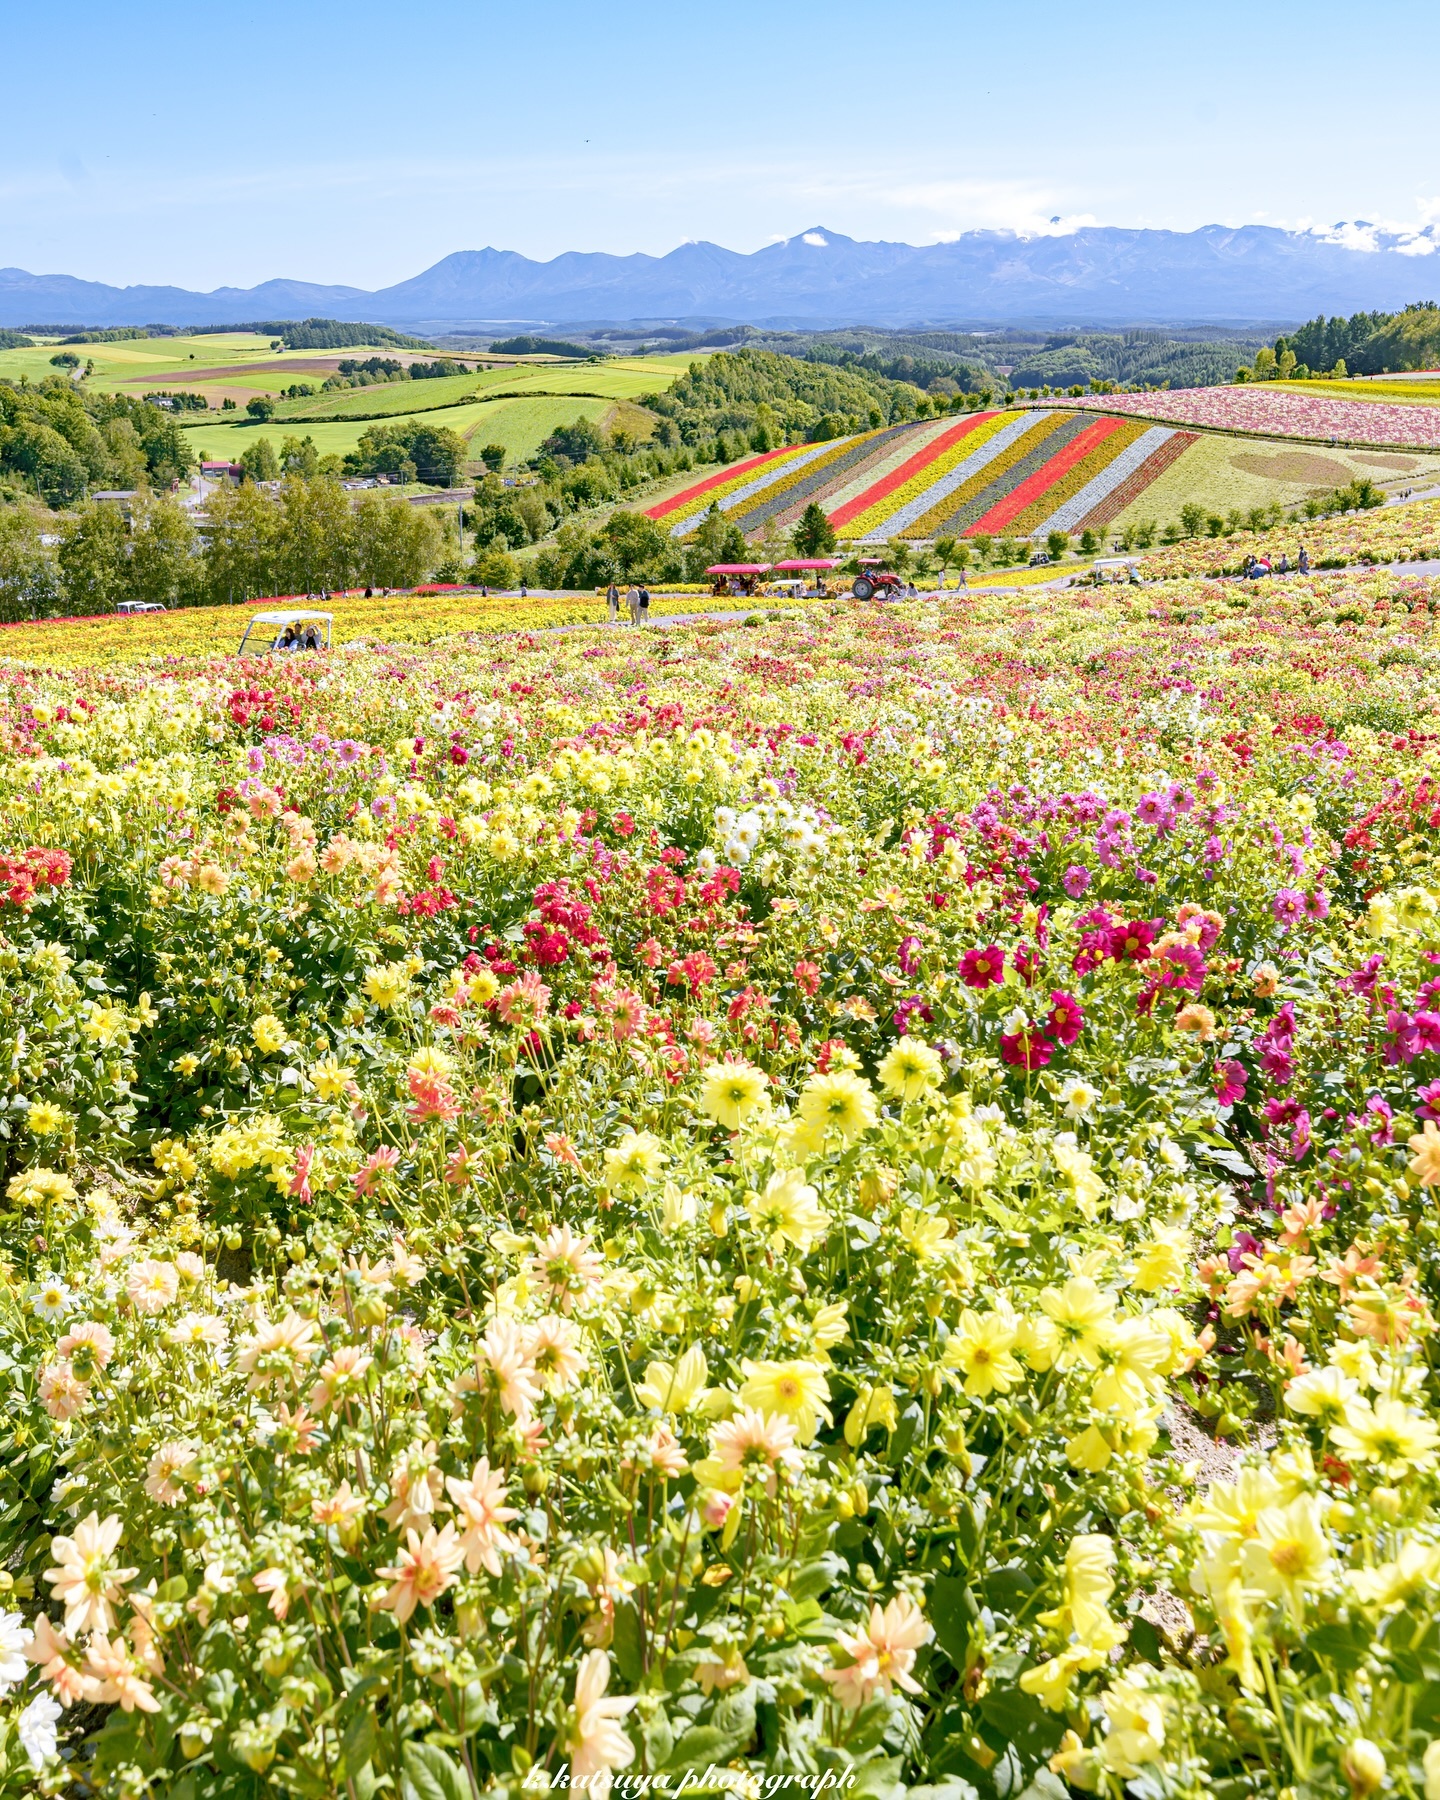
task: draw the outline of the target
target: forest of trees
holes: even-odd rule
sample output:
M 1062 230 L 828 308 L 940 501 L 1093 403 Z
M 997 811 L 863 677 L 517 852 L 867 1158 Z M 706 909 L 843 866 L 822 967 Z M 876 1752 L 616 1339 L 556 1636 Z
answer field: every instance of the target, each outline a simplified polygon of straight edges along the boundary
M 758 451 L 786 442 L 823 439 L 931 414 L 932 401 L 911 383 L 896 380 L 858 366 L 842 366 L 744 347 L 692 365 L 667 392 L 643 395 L 640 403 L 659 416 L 656 440 L 666 448 L 678 443 L 695 449 L 724 438 L 737 456 L 747 446 Z
M 1253 365 L 1237 370 L 1237 380 L 1281 380 L 1412 371 L 1440 366 L 1440 304 L 1422 300 L 1396 313 L 1360 311 L 1348 318 L 1321 315 L 1257 352 Z
M 0 381 L 0 498 L 5 487 L 33 493 L 54 507 L 73 503 L 90 487 L 133 488 L 145 482 L 162 486 L 189 473 L 195 460 L 182 431 L 167 411 L 133 397 L 81 391 L 66 376 L 56 374 L 37 383 Z
M 523 335 L 494 341 L 487 347 L 496 354 L 521 356 L 542 354 L 583 359 L 591 357 L 595 352 L 588 348 L 569 341 L 528 335 Z
M 108 503 L 86 503 L 58 521 L 59 546 L 45 545 L 36 512 L 23 506 L 0 507 L 0 621 L 107 613 L 121 600 L 143 600 L 174 608 L 246 601 L 261 596 L 357 586 L 411 587 L 423 581 L 451 553 L 450 577 L 457 575 L 451 521 L 397 498 L 366 493 L 356 502 L 336 481 L 325 477 L 288 479 L 277 493 L 248 484 L 212 494 L 200 526 L 170 495 L 141 494 L 127 513 Z

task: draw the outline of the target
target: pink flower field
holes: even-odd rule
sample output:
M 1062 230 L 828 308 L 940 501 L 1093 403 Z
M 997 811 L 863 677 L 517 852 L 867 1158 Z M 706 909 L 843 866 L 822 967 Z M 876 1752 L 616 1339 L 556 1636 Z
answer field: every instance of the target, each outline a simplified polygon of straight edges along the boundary
M 1091 408 L 1111 413 L 1121 412 L 1178 424 L 1329 442 L 1440 449 L 1440 406 L 1344 400 L 1315 396 L 1277 385 L 1273 387 L 1219 387 L 1061 399 L 1048 404 Z

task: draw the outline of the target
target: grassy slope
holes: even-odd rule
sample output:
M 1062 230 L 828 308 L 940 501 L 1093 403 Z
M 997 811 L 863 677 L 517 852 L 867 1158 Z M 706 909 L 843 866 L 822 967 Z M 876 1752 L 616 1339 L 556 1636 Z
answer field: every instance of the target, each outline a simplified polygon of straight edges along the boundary
M 1203 436 L 1117 518 L 1112 529 L 1148 518 L 1162 525 L 1178 517 L 1183 506 L 1194 503 L 1223 516 L 1236 506 L 1242 511 L 1276 502 L 1288 506 L 1347 483 L 1357 477 L 1367 477 L 1388 490 L 1440 480 L 1440 456 L 1336 449 L 1287 443 L 1283 440 L 1241 440 L 1219 435 Z

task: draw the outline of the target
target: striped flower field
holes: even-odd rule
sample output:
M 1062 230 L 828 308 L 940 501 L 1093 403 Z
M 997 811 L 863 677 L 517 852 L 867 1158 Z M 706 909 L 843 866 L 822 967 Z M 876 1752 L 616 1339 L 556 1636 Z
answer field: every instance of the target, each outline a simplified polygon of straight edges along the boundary
M 818 502 L 844 541 L 874 545 L 895 537 L 922 539 L 981 534 L 1041 537 L 1056 529 L 1072 533 L 1101 528 L 1135 500 L 1197 440 L 1194 433 L 1121 416 L 1035 409 L 986 413 L 884 428 L 841 439 L 768 451 L 713 473 L 650 508 L 648 514 L 679 540 L 695 530 L 715 505 L 748 536 L 792 526 L 809 503 Z

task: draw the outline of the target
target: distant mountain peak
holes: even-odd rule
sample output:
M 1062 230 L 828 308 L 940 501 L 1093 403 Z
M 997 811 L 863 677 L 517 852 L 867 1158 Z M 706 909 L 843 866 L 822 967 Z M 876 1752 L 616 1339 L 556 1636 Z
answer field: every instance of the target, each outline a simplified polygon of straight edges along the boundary
M 1355 219 L 1327 229 L 1208 225 L 1190 232 L 1080 225 L 1072 231 L 979 229 L 923 246 L 853 239 L 819 224 L 746 255 L 702 239 L 686 241 L 664 255 L 565 251 L 544 262 L 492 246 L 452 252 L 421 273 L 379 291 L 284 280 L 202 294 L 163 286 L 115 287 L 65 276 L 0 269 L 0 325 L 59 322 L 98 326 L 154 323 L 193 325 L 324 314 L 437 332 L 518 318 L 535 325 L 665 318 L 792 325 L 1051 325 L 1275 322 L 1379 308 L 1393 310 L 1440 290 L 1440 225 L 1403 229 Z

